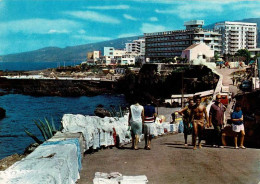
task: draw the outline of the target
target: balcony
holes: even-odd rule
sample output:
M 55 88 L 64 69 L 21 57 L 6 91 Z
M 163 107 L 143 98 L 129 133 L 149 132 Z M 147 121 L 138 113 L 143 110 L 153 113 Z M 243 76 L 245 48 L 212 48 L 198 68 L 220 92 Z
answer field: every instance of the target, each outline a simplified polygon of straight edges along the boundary
M 234 52 L 235 52 L 239 49 L 229 49 L 229 51 Z
M 249 30 L 246 32 L 251 33 L 255 33 L 255 30 Z
M 241 34 L 237 33 L 232 33 L 231 31 L 230 35 L 233 36 L 239 36 Z
M 247 36 L 249 37 L 253 37 L 257 34 L 250 33 L 247 33 Z
M 248 39 L 247 44 L 255 44 L 255 41 L 249 41 Z
M 238 44 L 240 42 L 237 40 L 230 40 L 229 43 L 234 44 Z
M 247 40 L 250 41 L 254 41 L 255 40 L 254 37 L 248 37 Z
M 232 36 L 228 38 L 231 40 L 238 40 L 239 37 L 237 36 Z

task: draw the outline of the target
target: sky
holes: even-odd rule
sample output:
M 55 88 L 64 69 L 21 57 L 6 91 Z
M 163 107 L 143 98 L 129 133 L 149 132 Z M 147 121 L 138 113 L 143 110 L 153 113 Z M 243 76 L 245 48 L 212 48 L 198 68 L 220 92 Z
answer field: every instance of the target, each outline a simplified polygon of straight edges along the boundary
M 230 0 L 133 0 L 0 0 L 0 55 L 30 51 L 46 47 L 58 47 L 63 48 L 67 46 L 72 46 L 103 41 L 125 37 L 141 35 L 145 33 L 184 29 L 183 22 L 191 20 L 204 20 L 206 25 L 222 21 L 229 21 L 240 20 L 248 18 L 260 18 L 260 1 Z

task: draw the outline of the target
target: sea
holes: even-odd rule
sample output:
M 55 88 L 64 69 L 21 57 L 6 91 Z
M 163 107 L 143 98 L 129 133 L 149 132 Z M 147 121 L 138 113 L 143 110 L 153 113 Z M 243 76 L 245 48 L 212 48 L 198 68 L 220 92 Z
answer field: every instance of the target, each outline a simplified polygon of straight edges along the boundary
M 35 142 L 31 137 L 27 136 L 24 130 L 28 130 L 43 140 L 40 132 L 34 122 L 40 120 L 45 121 L 45 117 L 49 122 L 53 121 L 57 129 L 61 126 L 61 120 L 64 114 L 73 114 L 94 115 L 94 111 L 97 105 L 102 104 L 106 109 L 111 110 L 111 105 L 115 106 L 115 108 L 119 110 L 119 106 L 126 106 L 125 96 L 119 94 L 111 95 L 106 94 L 92 97 L 83 96 L 79 97 L 61 97 L 51 96 L 39 97 L 17 94 L 9 94 L 7 95 L 0 96 L 0 106 L 6 110 L 6 117 L 0 121 L 0 159 L 16 153 L 22 154 L 27 146 Z M 14 62 L 6 63 L 0 62 L 0 70 L 16 71 L 27 70 L 38 70 L 56 67 L 55 63 L 43 62 L 39 62 L 35 63 L 31 62 Z

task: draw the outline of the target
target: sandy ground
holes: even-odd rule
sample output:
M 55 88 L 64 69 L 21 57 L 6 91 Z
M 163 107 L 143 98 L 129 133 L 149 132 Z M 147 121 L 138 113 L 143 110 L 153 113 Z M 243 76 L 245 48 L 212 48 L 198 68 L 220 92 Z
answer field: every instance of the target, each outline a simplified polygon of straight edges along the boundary
M 210 145 L 205 145 L 202 149 L 194 150 L 193 151 L 192 146 L 186 147 L 183 145 L 184 141 L 183 134 L 171 134 L 152 140 L 152 150 L 144 150 L 144 141 L 139 144 L 139 150 L 131 150 L 129 144 L 123 149 L 117 149 L 117 148 L 102 150 L 96 153 L 90 155 L 86 155 L 83 159 L 83 168 L 81 172 L 81 178 L 78 183 L 81 184 L 90 184 L 93 180 L 95 172 L 104 172 L 108 173 L 113 172 L 119 172 L 125 175 L 147 175 L 150 184 L 195 183 L 214 183 L 218 184 L 229 183 L 240 184 L 248 183 L 257 184 L 260 180 L 260 149 L 241 149 L 237 150 L 232 147 L 228 147 L 223 149 L 211 147 Z M 189 136 L 189 143 L 191 143 L 191 136 Z

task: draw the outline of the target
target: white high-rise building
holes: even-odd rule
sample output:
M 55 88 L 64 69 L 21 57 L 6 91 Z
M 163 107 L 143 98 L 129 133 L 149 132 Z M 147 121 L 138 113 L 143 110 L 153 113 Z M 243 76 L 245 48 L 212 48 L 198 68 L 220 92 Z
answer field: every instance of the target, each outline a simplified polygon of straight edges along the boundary
M 132 43 L 126 43 L 126 52 L 136 54 L 138 56 L 144 56 L 145 54 L 145 39 L 143 38 L 139 38 L 141 39 L 135 40 L 134 39 Z
M 226 21 L 224 22 L 215 24 L 215 30 L 219 30 L 222 34 L 222 49 L 221 54 L 229 54 L 234 55 L 238 50 L 243 49 L 252 49 L 257 47 L 257 25 L 256 23 L 238 22 L 232 22 Z

